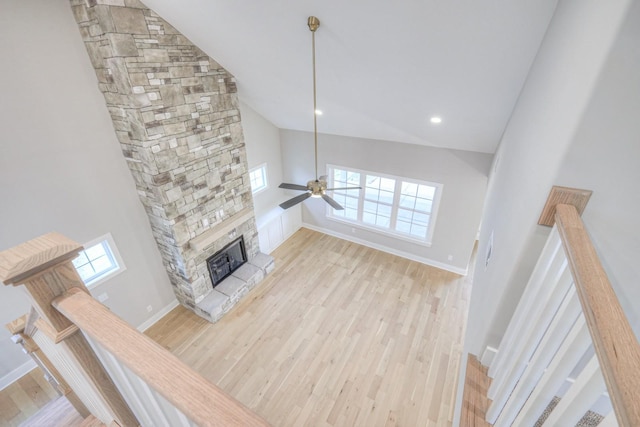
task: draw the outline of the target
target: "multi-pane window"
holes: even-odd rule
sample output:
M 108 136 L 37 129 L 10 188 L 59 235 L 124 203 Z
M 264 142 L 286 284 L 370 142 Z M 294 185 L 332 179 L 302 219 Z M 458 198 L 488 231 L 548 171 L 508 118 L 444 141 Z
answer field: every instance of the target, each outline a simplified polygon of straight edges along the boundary
M 420 238 L 426 236 L 430 219 L 436 188 L 430 185 L 420 184 L 409 182 L 403 182 L 400 191 L 400 196 L 396 226 L 396 230 Z
M 249 171 L 250 182 L 253 195 L 267 188 L 267 179 L 266 162 Z
M 73 264 L 83 281 L 87 286 L 94 285 L 116 272 L 124 270 L 124 265 L 115 248 L 115 244 L 110 234 L 107 234 L 85 245 L 85 249 L 79 252 L 78 257 L 73 260 Z
M 329 188 L 336 188 L 360 186 L 363 190 L 335 190 L 331 196 L 346 209 L 342 210 L 328 209 L 327 215 L 331 218 L 355 223 L 382 232 L 430 244 L 436 211 L 442 188 L 442 184 L 425 182 L 411 179 L 329 165 Z
M 366 174 L 365 183 L 365 192 L 363 204 L 363 210 L 362 221 L 366 224 L 375 225 L 382 228 L 388 229 L 391 225 L 391 217 L 393 205 L 395 185 L 396 183 L 395 179 L 386 178 L 369 174 Z
M 358 207 L 361 190 L 334 190 L 332 197 L 342 206 L 344 207 L 344 210 L 333 210 L 335 216 L 351 220 L 358 220 Z M 331 188 L 338 188 L 355 187 L 360 186 L 360 173 L 358 172 L 335 169 L 332 176 L 332 183 Z

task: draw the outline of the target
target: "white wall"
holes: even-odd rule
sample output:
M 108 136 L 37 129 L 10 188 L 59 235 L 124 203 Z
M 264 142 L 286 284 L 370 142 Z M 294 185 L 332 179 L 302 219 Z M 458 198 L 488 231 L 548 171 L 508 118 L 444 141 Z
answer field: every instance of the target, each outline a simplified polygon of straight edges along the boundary
M 143 208 L 138 199 L 134 183 L 120 150 L 102 94 L 98 90 L 96 79 L 67 0 L 33 0 L 22 2 L 3 1 L 0 17 L 0 58 L 0 115 L 2 122 L 0 149 L 0 221 L 0 250 L 4 250 L 50 231 L 57 231 L 77 241 L 84 243 L 107 232 L 111 232 L 127 267 L 126 271 L 94 289 L 92 293 L 96 295 L 106 292 L 110 298 L 105 303 L 114 312 L 135 326 L 141 325 L 175 300 Z M 21 289 L 0 285 L 0 324 L 4 324 L 27 312 L 29 307 Z M 10 340 L 7 330 L 0 327 L 0 380 L 28 359 Z M 147 305 L 152 305 L 152 312 L 147 312 Z
M 258 193 L 253 195 L 255 213 L 261 252 L 269 254 L 300 228 L 302 219 L 300 206 L 284 211 L 277 205 L 289 197 L 286 192 L 278 187 L 283 182 L 282 175 L 282 160 L 280 138 L 280 130 L 245 103 L 241 102 L 242 123 L 246 146 L 249 168 L 253 168 L 263 163 L 267 163 L 267 174 L 268 188 Z
M 607 107 L 593 104 L 607 101 L 618 104 L 617 98 L 594 101 L 602 82 L 600 75 L 609 65 L 609 53 L 615 42 L 629 6 L 634 0 L 616 0 L 605 2 L 594 0 L 561 0 L 529 74 L 497 152 L 485 204 L 477 263 L 475 271 L 463 357 L 465 361 L 468 352 L 480 356 L 487 345 L 497 347 L 510 319 L 550 229 L 536 224 L 552 185 L 566 185 L 595 189 L 598 194 L 619 184 L 616 178 L 631 179 L 624 187 L 630 189 L 638 182 L 636 173 L 626 167 L 637 168 L 638 138 L 635 133 L 635 149 L 628 145 L 637 128 L 629 128 L 622 141 L 611 143 L 612 137 L 617 135 L 613 119 L 602 130 L 594 113 Z M 596 228 L 614 230 L 619 219 L 630 220 L 612 205 L 606 206 L 602 202 L 612 203 L 618 195 L 615 190 L 606 198 L 594 193 L 584 216 L 587 224 L 606 211 L 606 216 L 596 220 Z M 485 270 L 483 257 L 492 232 L 495 237 L 490 265 Z M 637 247 L 637 231 L 634 238 L 616 242 L 619 251 Z M 609 147 L 620 151 L 611 158 L 620 159 L 630 156 L 636 160 L 630 164 L 628 160 L 617 165 L 605 160 L 611 155 Z M 459 417 L 465 366 L 463 365 L 459 382 L 457 405 L 454 413 Z M 599 184 L 587 178 L 595 169 L 602 168 L 595 174 L 603 179 Z M 630 274 L 637 280 L 637 270 L 625 269 Z M 631 84 L 627 89 L 637 97 L 638 93 Z M 627 108 L 635 108 L 633 102 L 623 101 Z M 637 197 L 627 205 L 638 207 Z M 591 131 L 599 134 L 584 140 Z M 630 282 L 625 287 L 638 285 Z M 622 263 L 628 263 L 628 254 Z
M 557 174 L 574 137 L 624 15 L 628 0 L 618 0 L 610 2 L 563 0 L 559 4 L 505 132 L 496 155 L 497 166 L 491 178 L 485 206 L 469 316 L 469 325 L 465 347 L 478 356 L 486 345 L 497 346 L 509 320 L 548 233 L 548 228 L 536 225 L 552 184 L 557 184 Z M 491 262 L 485 270 L 483 256 L 492 231 L 495 235 Z
M 640 84 L 640 1 L 635 1 L 627 16 L 617 40 L 613 47 L 581 123 L 559 173 L 557 182 L 562 185 L 593 190 L 593 194 L 583 215 L 583 219 L 593 240 L 609 277 L 626 314 L 635 330 L 636 335 L 640 340 L 640 287 L 637 282 L 640 275 L 640 228 L 637 221 L 640 210 Z
M 319 138 L 318 174 L 325 175 L 326 163 L 440 183 L 444 185 L 431 248 L 411 243 L 359 228 L 353 233 L 352 226 L 327 220 L 325 216 L 325 202 L 320 199 L 307 199 L 303 206 L 303 222 L 323 230 L 347 236 L 400 253 L 409 254 L 426 262 L 461 273 L 466 271 L 477 233 L 486 187 L 488 171 L 492 156 L 488 154 L 436 148 L 408 144 L 321 134 Z M 309 179 L 314 179 L 313 133 L 285 130 L 281 130 L 281 139 L 285 181 L 304 185 Z M 449 255 L 453 255 L 453 261 L 448 260 Z
M 244 102 L 240 102 L 240 107 L 249 168 L 253 168 L 263 163 L 267 163 L 268 188 L 253 196 L 254 208 L 258 222 L 270 214 L 275 208 L 280 209 L 277 205 L 286 198 L 283 190 L 278 187 L 282 180 L 282 161 L 279 129 L 255 111 Z

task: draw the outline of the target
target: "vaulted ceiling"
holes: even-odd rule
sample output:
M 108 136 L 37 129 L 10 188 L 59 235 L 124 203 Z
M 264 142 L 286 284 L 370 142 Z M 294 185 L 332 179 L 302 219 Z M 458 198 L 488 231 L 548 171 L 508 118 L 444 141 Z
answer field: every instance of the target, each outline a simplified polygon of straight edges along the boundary
M 318 132 L 493 153 L 499 141 L 556 6 L 557 0 L 398 0 L 251 1 L 243 0 L 144 0 L 146 4 L 237 77 L 240 98 L 280 129 L 313 130 L 311 44 L 311 34 L 306 24 L 308 15 L 317 16 L 322 23 L 316 34 L 318 106 L 323 113 L 318 122 Z M 432 115 L 442 117 L 442 123 L 435 125 L 429 122 Z

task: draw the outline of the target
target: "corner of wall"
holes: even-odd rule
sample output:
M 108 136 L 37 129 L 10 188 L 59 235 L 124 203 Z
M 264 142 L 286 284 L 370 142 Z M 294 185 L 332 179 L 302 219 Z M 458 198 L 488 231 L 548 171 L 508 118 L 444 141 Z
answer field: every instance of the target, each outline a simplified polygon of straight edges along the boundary
M 37 367 L 36 363 L 32 360 L 28 360 L 28 361 L 19 366 L 11 371 L 7 374 L 0 378 L 0 391 L 4 389 Z

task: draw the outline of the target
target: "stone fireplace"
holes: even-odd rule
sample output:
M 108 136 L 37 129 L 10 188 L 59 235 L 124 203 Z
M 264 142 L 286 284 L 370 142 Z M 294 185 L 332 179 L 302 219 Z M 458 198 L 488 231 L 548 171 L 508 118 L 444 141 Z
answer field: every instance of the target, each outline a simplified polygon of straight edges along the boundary
M 180 303 L 210 321 L 216 321 L 245 293 L 266 275 L 273 266 L 271 257 L 259 253 L 257 233 L 235 79 L 222 67 L 156 14 L 137 0 L 69 0 L 107 106 L 115 131 L 151 225 L 152 231 L 177 298 Z M 247 262 L 213 289 L 206 260 L 241 235 L 244 241 Z

